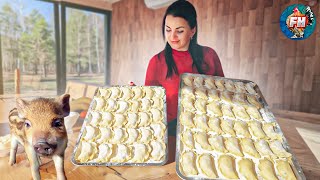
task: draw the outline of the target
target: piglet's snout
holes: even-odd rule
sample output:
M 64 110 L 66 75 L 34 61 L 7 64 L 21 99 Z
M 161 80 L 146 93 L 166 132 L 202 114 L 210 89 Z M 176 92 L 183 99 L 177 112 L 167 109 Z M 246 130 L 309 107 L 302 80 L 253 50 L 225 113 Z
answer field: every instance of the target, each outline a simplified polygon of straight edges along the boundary
M 36 153 L 46 156 L 52 155 L 54 152 L 57 146 L 58 145 L 50 144 L 46 143 L 48 142 L 41 141 L 39 142 L 38 142 L 34 145 L 34 149 L 36 152 Z

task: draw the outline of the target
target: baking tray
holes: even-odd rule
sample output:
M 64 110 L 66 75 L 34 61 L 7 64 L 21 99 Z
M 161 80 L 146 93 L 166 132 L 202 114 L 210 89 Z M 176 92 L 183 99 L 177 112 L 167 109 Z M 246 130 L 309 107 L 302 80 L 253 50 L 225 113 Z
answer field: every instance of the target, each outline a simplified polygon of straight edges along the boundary
M 260 103 L 264 106 L 258 111 L 261 113 L 263 119 L 267 122 L 271 122 L 275 123 L 274 129 L 276 133 L 282 134 L 282 144 L 286 151 L 290 153 L 292 156 L 291 158 L 293 167 L 292 169 L 295 175 L 298 180 L 306 180 L 306 178 L 301 167 L 298 162 L 295 155 L 292 151 L 279 125 L 276 120 L 260 90 L 257 84 L 253 82 L 248 80 L 227 78 L 216 76 L 205 75 L 199 74 L 185 73 L 180 76 L 179 92 L 178 99 L 178 106 L 177 125 L 176 148 L 176 154 L 175 158 L 176 166 L 176 174 L 182 179 L 191 180 L 195 179 L 208 180 L 212 179 L 204 176 L 198 176 L 187 177 L 183 175 L 179 168 L 180 162 L 181 138 L 180 140 L 182 128 L 180 124 L 181 102 L 181 90 L 184 85 L 183 80 L 182 80 L 184 76 L 188 76 L 208 78 L 209 77 L 215 79 L 230 80 L 234 82 L 253 83 L 254 85 L 254 89 L 257 94 L 255 95 Z M 217 164 L 217 158 L 215 158 L 215 164 Z M 255 169 L 256 173 L 258 174 L 257 170 L 256 166 Z M 226 88 L 224 91 L 228 91 Z M 216 179 L 221 179 L 219 178 L 213 178 Z M 249 94 L 248 92 L 244 94 Z M 216 167 L 218 172 L 217 165 Z M 238 167 L 237 170 L 238 173 Z
M 93 97 L 89 107 L 81 129 L 76 143 L 73 152 L 71 160 L 74 165 L 83 166 L 160 166 L 165 164 L 168 160 L 168 136 L 167 117 L 166 96 L 166 91 L 163 87 L 159 86 L 148 86 L 147 87 L 156 88 L 162 88 L 164 92 L 163 103 L 163 116 L 164 114 L 163 123 L 165 124 L 166 128 L 164 135 L 164 142 L 166 146 L 165 154 L 164 157 L 163 161 L 153 161 L 147 160 L 149 161 L 141 163 L 125 162 L 117 163 L 119 162 L 87 162 L 83 163 L 75 161 L 75 157 L 80 141 L 86 125 L 89 121 L 89 116 L 93 108 L 94 101 Z M 147 86 L 103 86 L 98 88 L 97 88 L 94 94 L 94 98 L 98 95 L 99 91 L 99 89 L 102 89 L 114 87 L 126 87 L 130 88 L 137 87 L 145 87 Z

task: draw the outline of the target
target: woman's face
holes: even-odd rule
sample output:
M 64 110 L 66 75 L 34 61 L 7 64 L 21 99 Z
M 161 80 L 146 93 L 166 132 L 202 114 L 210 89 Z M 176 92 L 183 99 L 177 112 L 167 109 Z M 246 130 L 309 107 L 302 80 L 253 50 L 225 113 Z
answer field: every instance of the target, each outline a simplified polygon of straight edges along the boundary
M 179 51 L 186 51 L 188 50 L 191 38 L 195 33 L 196 32 L 196 28 L 191 29 L 187 21 L 184 19 L 180 17 L 175 17 L 171 15 L 167 15 L 165 21 L 165 36 L 167 41 L 171 47 L 171 48 L 176 50 Z

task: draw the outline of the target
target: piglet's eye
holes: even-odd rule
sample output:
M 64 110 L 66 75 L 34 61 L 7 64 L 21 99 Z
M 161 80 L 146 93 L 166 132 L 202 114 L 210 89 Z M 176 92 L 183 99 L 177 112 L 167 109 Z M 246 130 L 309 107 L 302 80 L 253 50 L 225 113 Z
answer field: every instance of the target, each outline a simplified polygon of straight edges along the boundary
M 63 123 L 61 119 L 57 119 L 52 122 L 52 127 L 56 127 L 59 128 L 63 126 Z
M 25 120 L 24 124 L 26 128 L 30 128 L 31 126 L 31 122 L 29 120 Z

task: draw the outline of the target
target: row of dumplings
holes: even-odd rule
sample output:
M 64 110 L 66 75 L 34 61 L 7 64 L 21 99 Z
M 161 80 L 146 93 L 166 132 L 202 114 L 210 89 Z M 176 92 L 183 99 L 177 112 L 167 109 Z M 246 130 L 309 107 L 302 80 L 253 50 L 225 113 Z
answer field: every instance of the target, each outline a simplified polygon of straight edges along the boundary
M 88 119 L 89 124 L 93 126 L 100 127 L 122 127 L 129 128 L 146 127 L 150 125 L 152 123 L 163 122 L 164 116 L 163 112 L 158 109 L 151 109 L 150 112 L 139 112 L 137 113 L 131 112 L 123 114 L 114 113 L 110 112 L 103 112 L 93 111 L 89 114 Z
M 262 104 L 260 103 L 257 95 L 248 94 L 240 93 L 234 93 L 226 91 L 219 91 L 214 89 L 196 88 L 185 86 L 184 86 L 181 91 L 182 95 L 183 98 L 190 99 L 190 100 L 201 99 L 205 100 L 209 102 L 216 101 L 222 102 L 228 104 L 240 105 L 245 106 L 251 105 L 259 109 L 262 108 Z
M 191 151 L 185 151 L 181 156 L 180 163 L 179 167 L 181 172 L 186 176 L 193 176 L 201 175 L 210 178 L 215 178 L 238 179 L 245 179 L 256 180 L 261 178 L 271 180 L 277 180 L 279 176 L 283 179 L 288 179 L 292 180 L 296 179 L 295 173 L 292 168 L 290 160 L 279 160 L 273 161 L 267 158 L 261 159 L 258 161 L 257 165 L 250 159 L 246 158 L 242 158 L 236 159 L 232 156 L 228 155 L 223 155 L 216 157 L 209 154 L 204 154 L 198 155 Z
M 144 98 L 137 100 L 119 100 L 110 98 L 106 99 L 102 97 L 94 97 L 94 102 L 93 109 L 96 111 L 113 112 L 117 113 L 134 112 L 146 112 L 151 110 L 152 109 L 163 109 L 164 105 L 163 100 L 163 98 L 153 97 L 155 98 L 150 99 Z
M 280 140 L 263 140 L 265 139 L 255 140 L 255 141 L 249 138 L 244 138 L 226 137 L 209 134 L 205 132 L 194 132 L 187 130 L 182 133 L 181 138 L 183 145 L 183 149 L 188 149 L 195 150 L 200 152 L 204 150 L 213 153 L 230 153 L 236 156 L 243 157 L 245 154 L 253 158 L 259 158 L 265 156 L 271 158 L 286 158 L 292 156 L 291 154 L 287 152 Z
M 215 79 L 211 77 L 195 76 L 189 75 L 185 75 L 181 78 L 186 86 L 200 88 L 204 87 L 208 89 L 216 89 L 220 91 L 224 91 L 226 90 L 231 92 L 242 93 L 257 94 L 254 88 L 255 84 L 250 82 L 251 83 L 235 82 L 231 80 Z
M 81 140 L 95 142 L 99 144 L 105 143 L 118 144 L 124 143 L 127 144 L 132 144 L 136 142 L 143 143 L 148 143 L 154 139 L 163 140 L 166 129 L 166 126 L 162 123 L 153 123 L 148 127 L 136 128 L 138 129 L 130 128 L 127 129 L 123 128 L 116 128 L 102 127 L 98 128 L 90 125 L 85 126 L 84 130 L 82 134 Z
M 109 143 L 98 144 L 94 142 L 86 141 L 82 141 L 78 147 L 81 150 L 77 152 L 75 156 L 75 160 L 81 163 L 104 163 L 108 162 L 115 163 L 122 163 L 126 162 L 131 163 L 141 163 L 153 161 L 161 161 L 164 157 L 165 159 L 166 147 L 162 141 L 153 140 L 148 143 L 135 143 L 130 145 L 126 144 L 107 144 Z
M 195 115 L 193 119 L 192 113 L 188 112 L 183 112 L 185 113 L 181 113 L 180 120 L 181 124 L 184 128 L 188 128 L 195 129 L 203 131 L 211 132 L 214 134 L 226 134 L 232 136 L 260 139 L 271 139 L 273 140 L 278 139 L 282 139 L 282 134 L 275 131 L 276 126 L 274 122 L 268 123 L 261 123 L 258 121 L 247 121 L 249 122 L 242 121 L 225 119 L 213 117 L 209 117 L 209 118 L 205 115 Z
M 155 97 L 160 98 L 164 98 L 162 97 L 166 94 L 163 88 L 159 87 L 136 86 L 133 87 L 129 86 L 124 86 L 120 87 L 114 87 L 104 88 L 100 88 L 98 92 L 98 97 L 103 97 L 104 99 L 111 98 L 111 99 L 128 100 L 132 99 L 134 100 L 143 99 L 141 98 L 151 99 Z
M 243 106 L 222 104 L 215 102 L 211 102 L 207 103 L 206 101 L 202 99 L 198 99 L 194 101 L 191 99 L 189 99 L 184 98 L 181 100 L 181 104 L 183 108 L 181 113 L 187 112 L 199 114 L 206 114 L 211 117 L 222 117 L 230 119 L 237 119 L 246 121 L 255 120 L 263 121 L 263 119 L 258 109 L 252 106 Z

